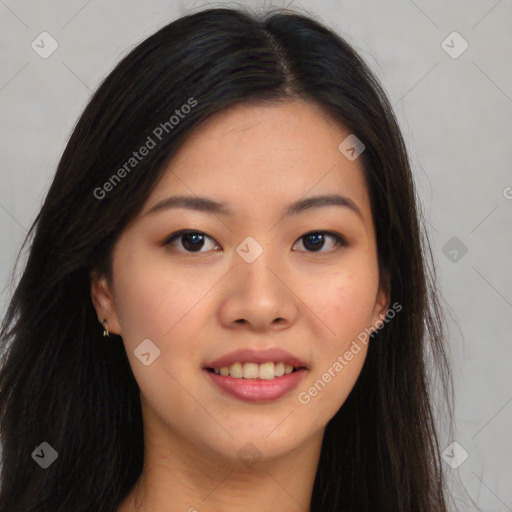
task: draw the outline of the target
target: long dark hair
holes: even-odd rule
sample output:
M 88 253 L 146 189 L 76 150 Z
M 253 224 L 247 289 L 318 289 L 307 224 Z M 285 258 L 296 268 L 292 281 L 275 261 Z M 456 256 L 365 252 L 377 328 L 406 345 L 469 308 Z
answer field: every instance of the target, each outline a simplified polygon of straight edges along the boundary
M 163 27 L 126 55 L 100 85 L 80 117 L 61 158 L 53 182 L 23 246 L 31 242 L 27 262 L 6 313 L 1 332 L 3 360 L 0 375 L 1 444 L 3 460 L 0 495 L 0 512 L 114 512 L 139 478 L 143 462 L 143 437 L 139 390 L 119 335 L 106 344 L 90 296 L 90 272 L 95 269 L 111 277 L 111 251 L 122 230 L 137 214 L 181 144 L 208 117 L 238 103 L 264 103 L 300 98 L 315 102 L 359 138 L 366 148 L 361 157 L 368 184 L 377 239 L 380 274 L 388 276 L 391 301 L 404 308 L 373 337 L 360 378 L 342 407 L 327 425 L 311 501 L 311 511 L 341 511 L 445 512 L 448 508 L 432 405 L 428 362 L 432 360 L 442 381 L 446 399 L 449 404 L 451 379 L 445 353 L 443 319 L 434 268 L 429 266 L 430 246 L 423 224 L 404 142 L 386 95 L 367 65 L 342 38 L 312 17 L 283 9 L 258 14 L 242 9 L 221 8 L 194 12 Z M 45 441 L 58 453 L 57 461 L 45 470 L 33 461 L 33 451 Z M 156 144 L 147 156 L 129 167 L 125 164 L 150 136 Z M 170 119 L 182 105 L 191 106 L 178 122 Z

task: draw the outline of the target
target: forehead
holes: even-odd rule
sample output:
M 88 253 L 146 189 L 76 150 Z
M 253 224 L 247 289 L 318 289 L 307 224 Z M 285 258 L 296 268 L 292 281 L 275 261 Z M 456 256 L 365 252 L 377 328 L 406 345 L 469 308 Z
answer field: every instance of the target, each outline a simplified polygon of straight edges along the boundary
M 337 193 L 351 198 L 363 212 L 365 216 L 369 215 L 369 200 L 362 165 L 359 159 L 350 162 L 337 147 L 350 133 L 344 126 L 336 122 L 315 105 L 301 100 L 283 103 L 259 105 L 240 104 L 213 116 L 192 133 L 169 164 L 168 168 L 147 202 L 146 209 L 171 194 L 181 194 L 207 196 L 229 204 L 235 212 L 248 213 L 264 203 L 268 209 L 280 208 L 302 197 L 333 193 Z

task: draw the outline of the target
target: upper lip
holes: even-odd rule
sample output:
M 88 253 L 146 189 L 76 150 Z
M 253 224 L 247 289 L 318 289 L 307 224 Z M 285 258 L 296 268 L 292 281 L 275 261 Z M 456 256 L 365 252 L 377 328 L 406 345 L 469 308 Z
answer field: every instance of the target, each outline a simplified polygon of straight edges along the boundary
M 270 362 L 282 362 L 290 365 L 296 368 L 306 367 L 306 364 L 302 360 L 279 348 L 255 349 L 245 348 L 247 349 L 238 349 L 227 354 L 206 364 L 206 368 L 219 368 L 231 365 L 238 362 L 243 363 L 247 362 L 260 364 Z

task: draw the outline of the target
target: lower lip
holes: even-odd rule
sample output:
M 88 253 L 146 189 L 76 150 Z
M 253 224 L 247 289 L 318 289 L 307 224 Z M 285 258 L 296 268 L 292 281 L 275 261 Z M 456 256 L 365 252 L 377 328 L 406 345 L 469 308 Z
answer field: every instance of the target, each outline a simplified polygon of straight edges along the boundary
M 208 370 L 204 369 L 213 382 L 223 391 L 231 396 L 244 401 L 253 402 L 265 402 L 274 401 L 282 397 L 297 387 L 302 379 L 306 371 L 305 369 L 300 369 L 294 372 L 270 380 L 235 378 L 227 376 L 222 376 Z

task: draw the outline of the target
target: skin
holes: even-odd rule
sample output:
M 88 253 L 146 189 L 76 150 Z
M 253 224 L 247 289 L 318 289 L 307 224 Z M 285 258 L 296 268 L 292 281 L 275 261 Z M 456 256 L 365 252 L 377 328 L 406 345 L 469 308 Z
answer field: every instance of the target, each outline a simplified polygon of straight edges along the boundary
M 337 147 L 350 133 L 311 103 L 295 100 L 285 103 L 262 106 L 239 105 L 212 117 L 190 136 L 171 163 L 136 219 L 125 229 L 114 248 L 112 282 L 95 273 L 91 273 L 91 295 L 100 321 L 107 318 L 109 331 L 121 335 L 140 390 L 144 425 L 145 457 L 143 474 L 118 511 L 249 512 L 265 510 L 308 511 L 325 427 L 344 402 L 360 374 L 368 350 L 366 345 L 306 406 L 298 401 L 298 394 L 309 389 L 342 356 L 360 333 L 383 318 L 389 306 L 389 297 L 379 278 L 376 241 L 369 199 L 360 158 L 350 162 Z M 206 363 L 236 349 L 280 347 L 306 362 L 308 369 L 298 388 L 272 403 L 249 403 L 226 395 L 216 387 L 202 370 Z M 147 215 L 148 209 L 166 197 L 179 194 L 205 196 L 228 203 L 235 213 L 232 217 L 182 209 L 170 209 Z M 284 207 L 301 198 L 330 193 L 346 195 L 360 208 L 362 218 L 347 207 L 326 206 L 283 218 Z M 161 242 L 179 229 L 196 230 L 208 236 L 195 252 L 181 237 L 166 247 Z M 249 235 L 263 247 L 263 253 L 251 264 L 240 257 L 235 249 Z M 144 366 L 134 354 L 135 347 L 148 338 L 162 351 L 152 364 Z M 328 236 L 318 249 L 303 236 L 312 231 L 332 231 L 346 237 L 349 246 L 342 246 Z M 238 459 L 237 452 L 250 441 L 262 457 L 250 467 Z

